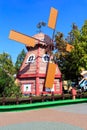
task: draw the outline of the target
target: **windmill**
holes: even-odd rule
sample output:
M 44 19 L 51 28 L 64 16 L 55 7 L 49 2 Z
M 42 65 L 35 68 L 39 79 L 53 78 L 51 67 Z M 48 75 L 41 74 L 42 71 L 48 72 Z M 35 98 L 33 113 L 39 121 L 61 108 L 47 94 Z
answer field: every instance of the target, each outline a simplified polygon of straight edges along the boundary
M 12 40 L 14 40 L 21 43 L 25 44 L 27 48 L 34 48 L 37 44 L 38 42 L 38 47 L 40 43 L 47 43 L 46 49 L 46 53 L 49 53 L 50 54 L 49 61 L 47 67 L 45 82 L 45 87 L 48 88 L 48 89 L 53 87 L 54 80 L 55 76 L 56 68 L 57 65 L 53 62 L 52 63 L 51 56 L 50 52 L 54 49 L 54 45 L 53 40 L 54 42 L 54 36 L 56 24 L 58 13 L 58 11 L 54 8 L 52 7 L 51 9 L 49 18 L 48 23 L 48 27 L 52 29 L 53 31 L 53 35 L 51 40 L 49 44 L 48 41 L 46 41 L 39 39 L 38 38 L 29 36 L 16 31 L 12 30 L 10 32 L 9 38 Z

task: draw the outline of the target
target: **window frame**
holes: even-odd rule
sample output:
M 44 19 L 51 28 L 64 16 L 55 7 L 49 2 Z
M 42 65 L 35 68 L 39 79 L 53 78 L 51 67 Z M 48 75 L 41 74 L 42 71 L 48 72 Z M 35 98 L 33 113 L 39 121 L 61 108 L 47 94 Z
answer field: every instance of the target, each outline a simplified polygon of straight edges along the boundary
M 27 63 L 34 63 L 35 61 L 35 54 L 30 54 L 27 59 Z M 33 60 L 30 61 L 29 59 L 32 55 L 33 56 Z
M 48 54 L 44 54 L 42 57 L 42 61 L 47 63 L 48 62 L 50 61 L 50 56 Z M 44 57 L 47 56 L 48 56 L 49 60 L 45 60 Z

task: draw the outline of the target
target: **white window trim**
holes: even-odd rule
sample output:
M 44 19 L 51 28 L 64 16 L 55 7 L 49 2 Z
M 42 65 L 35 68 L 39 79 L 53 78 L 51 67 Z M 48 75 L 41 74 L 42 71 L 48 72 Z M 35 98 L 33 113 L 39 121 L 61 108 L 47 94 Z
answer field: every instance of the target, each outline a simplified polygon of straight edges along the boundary
M 35 60 L 35 54 L 30 54 L 27 59 L 27 63 L 33 63 Z M 32 55 L 34 57 L 32 61 L 29 61 L 29 59 Z
M 24 92 L 31 92 L 31 84 L 24 84 L 24 89 L 23 87 Z M 27 88 L 27 89 L 26 90 L 26 88 Z
M 50 57 L 49 58 L 51 57 L 47 54 L 44 54 L 42 57 L 42 61 L 44 62 L 48 62 L 50 61 L 45 61 L 44 58 L 46 56 Z

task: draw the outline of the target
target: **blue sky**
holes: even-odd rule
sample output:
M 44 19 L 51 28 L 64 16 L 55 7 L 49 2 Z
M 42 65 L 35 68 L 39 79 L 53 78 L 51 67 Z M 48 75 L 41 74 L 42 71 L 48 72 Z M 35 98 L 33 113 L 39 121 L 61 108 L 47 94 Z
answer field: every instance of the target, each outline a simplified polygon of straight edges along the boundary
M 66 37 L 71 28 L 72 23 L 76 23 L 77 24 L 79 28 L 81 28 L 85 20 L 87 20 L 87 0 L 0 0 L 0 53 L 6 52 L 10 54 L 12 58 L 13 62 L 15 62 L 18 55 L 25 46 L 25 45 L 19 43 L 11 40 L 8 38 L 10 30 L 13 29 L 24 34 L 32 36 L 37 33 L 38 30 L 37 30 L 36 26 L 38 22 L 43 21 L 47 23 L 48 21 L 50 9 L 52 7 L 56 8 L 59 11 L 57 23 L 56 30 L 57 31 L 63 32 L 65 36 Z M 47 26 L 42 28 L 42 32 L 49 35 L 50 36 L 52 36 L 52 30 L 47 27 Z

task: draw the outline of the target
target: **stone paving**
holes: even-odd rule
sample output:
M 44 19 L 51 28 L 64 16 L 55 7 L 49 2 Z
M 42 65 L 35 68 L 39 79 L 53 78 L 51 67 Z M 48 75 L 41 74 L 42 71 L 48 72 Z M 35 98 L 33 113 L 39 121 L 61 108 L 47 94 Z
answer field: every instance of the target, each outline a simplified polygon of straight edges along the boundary
M 26 111 L 16 112 L 8 112 L 0 113 L 0 130 L 87 130 L 87 103 L 84 103 L 80 104 L 70 105 L 64 106 L 60 106 L 48 108 L 44 108 L 40 109 Z

